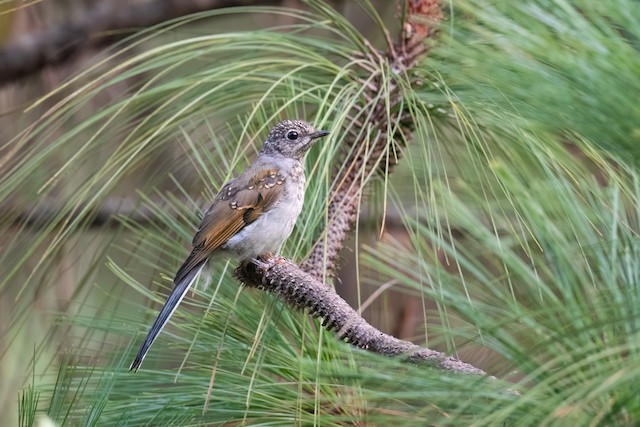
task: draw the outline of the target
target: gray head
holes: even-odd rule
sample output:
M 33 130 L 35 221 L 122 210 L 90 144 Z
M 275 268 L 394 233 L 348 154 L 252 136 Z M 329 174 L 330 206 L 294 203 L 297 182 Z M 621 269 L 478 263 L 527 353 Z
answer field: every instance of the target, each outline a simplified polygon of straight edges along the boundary
M 270 155 L 282 156 L 287 158 L 302 159 L 308 150 L 318 138 L 328 135 L 330 133 L 322 130 L 317 131 L 309 124 L 301 120 L 284 120 L 273 127 L 264 145 L 262 153 Z

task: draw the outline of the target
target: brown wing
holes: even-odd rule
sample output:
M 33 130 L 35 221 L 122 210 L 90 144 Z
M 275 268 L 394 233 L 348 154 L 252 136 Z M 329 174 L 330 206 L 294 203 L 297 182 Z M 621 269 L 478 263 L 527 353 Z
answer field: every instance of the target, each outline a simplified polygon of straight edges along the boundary
M 276 167 L 269 169 L 262 169 L 258 174 L 248 169 L 244 174 L 228 183 L 223 187 L 211 206 L 209 207 L 193 240 L 193 250 L 185 262 L 176 274 L 175 283 L 179 282 L 182 277 L 205 260 L 217 249 L 246 226 L 256 220 L 279 200 L 283 190 L 285 178 Z

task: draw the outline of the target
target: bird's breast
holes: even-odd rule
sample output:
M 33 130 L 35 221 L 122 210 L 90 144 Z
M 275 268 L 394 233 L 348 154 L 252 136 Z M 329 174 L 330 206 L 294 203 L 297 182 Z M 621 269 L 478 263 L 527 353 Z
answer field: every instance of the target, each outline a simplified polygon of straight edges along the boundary
M 293 169 L 291 174 L 285 179 L 282 195 L 275 205 L 253 222 L 245 227 L 224 245 L 224 249 L 233 252 L 241 259 L 255 258 L 262 254 L 279 252 L 282 246 L 291 233 L 303 206 L 305 179 L 301 165 L 298 171 Z

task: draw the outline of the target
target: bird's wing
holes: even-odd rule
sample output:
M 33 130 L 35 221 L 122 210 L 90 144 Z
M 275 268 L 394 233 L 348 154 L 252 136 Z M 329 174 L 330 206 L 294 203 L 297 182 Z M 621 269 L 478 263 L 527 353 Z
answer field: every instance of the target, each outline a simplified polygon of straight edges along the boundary
M 243 174 L 225 185 L 205 214 L 198 230 L 193 239 L 193 251 L 177 273 L 174 282 L 179 282 L 183 276 L 193 269 L 247 225 L 253 222 L 277 203 L 283 193 L 285 177 L 278 168 L 261 168 L 257 173 L 250 168 Z

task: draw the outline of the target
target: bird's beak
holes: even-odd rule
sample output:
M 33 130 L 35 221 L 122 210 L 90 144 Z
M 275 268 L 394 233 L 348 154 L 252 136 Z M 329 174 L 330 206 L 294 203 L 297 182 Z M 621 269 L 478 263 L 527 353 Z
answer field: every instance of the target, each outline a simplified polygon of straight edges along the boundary
M 319 130 L 321 131 L 318 131 L 309 135 L 310 139 L 315 139 L 329 135 L 329 132 L 324 130 Z

